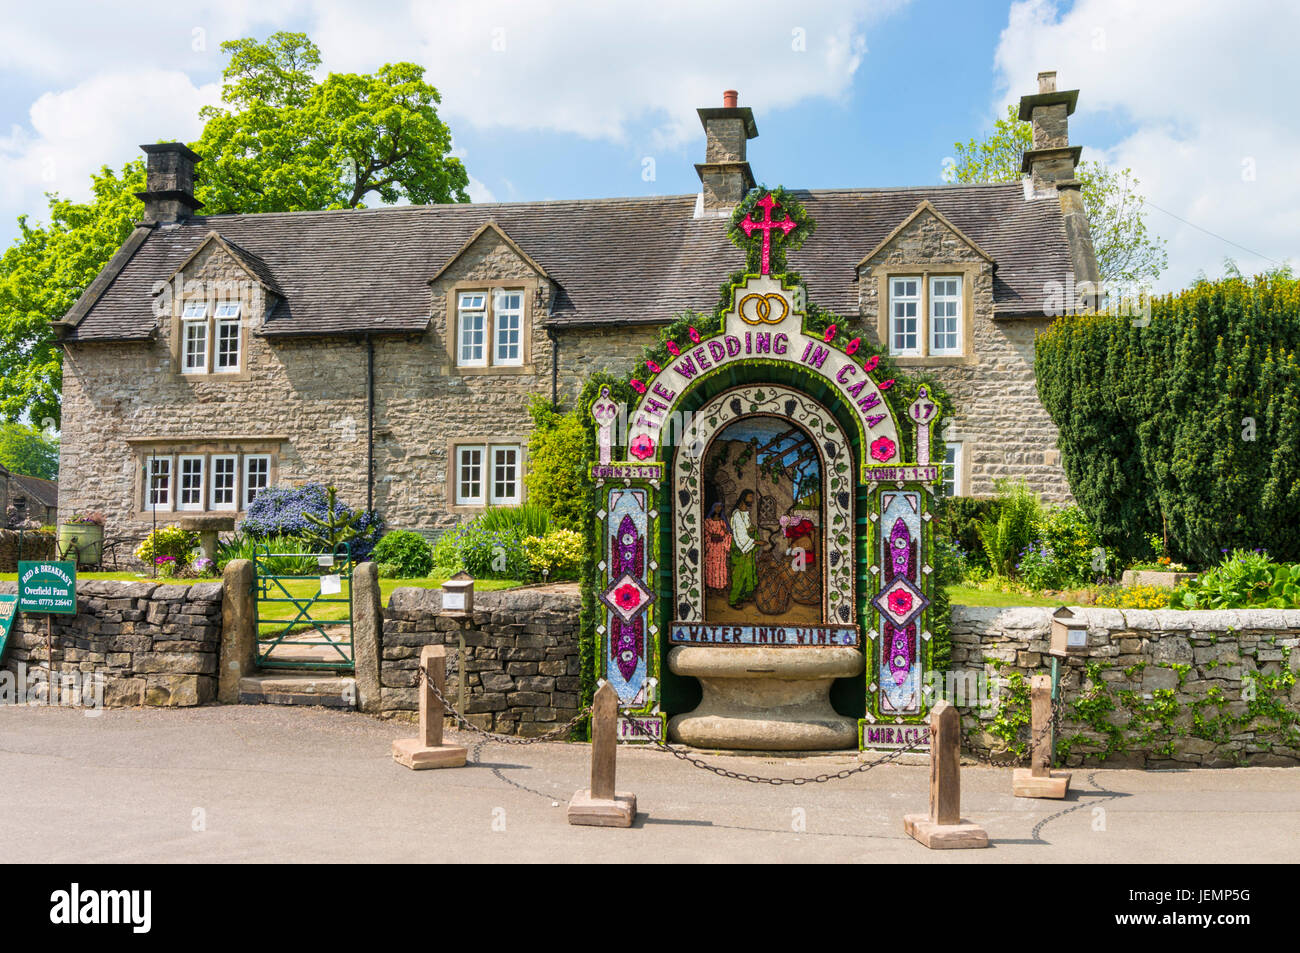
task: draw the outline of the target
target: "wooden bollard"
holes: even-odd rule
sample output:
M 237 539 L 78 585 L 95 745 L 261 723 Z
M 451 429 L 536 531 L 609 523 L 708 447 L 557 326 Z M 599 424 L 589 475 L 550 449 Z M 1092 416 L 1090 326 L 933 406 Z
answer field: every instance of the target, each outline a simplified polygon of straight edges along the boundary
M 1051 678 L 1045 675 L 1035 675 L 1031 679 L 1031 768 L 1016 768 L 1013 773 L 1013 794 L 1018 797 L 1026 797 L 1060 799 L 1067 796 L 1071 772 L 1051 770 L 1052 750 L 1053 741 L 1048 730 L 1052 717 Z
M 419 737 L 393 741 L 392 754 L 396 762 L 415 770 L 437 768 L 458 767 L 466 765 L 467 751 L 465 747 L 443 743 L 444 707 L 432 689 L 434 685 L 446 698 L 446 648 L 440 645 L 422 647 L 420 658 L 420 669 L 424 674 L 420 684 L 419 709 Z
M 636 798 L 634 794 L 615 791 L 616 770 L 618 699 L 616 690 L 607 682 L 595 693 L 592 712 L 591 775 L 590 787 L 576 792 L 568 807 L 567 818 L 571 825 L 630 827 L 636 815 Z
M 989 846 L 988 836 L 982 827 L 961 818 L 960 803 L 960 716 L 958 710 L 947 701 L 939 701 L 932 710 L 930 717 L 930 774 L 929 815 L 913 814 L 904 816 L 904 828 L 906 833 L 930 849 L 950 849 L 983 848 Z

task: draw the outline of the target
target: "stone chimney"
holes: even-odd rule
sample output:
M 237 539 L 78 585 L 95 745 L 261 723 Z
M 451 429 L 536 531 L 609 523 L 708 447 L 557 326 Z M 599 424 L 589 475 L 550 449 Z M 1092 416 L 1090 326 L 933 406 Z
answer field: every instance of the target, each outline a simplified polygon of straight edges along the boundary
M 1070 250 L 1076 287 L 1076 307 L 1087 311 L 1099 308 L 1105 299 L 1081 191 L 1082 185 L 1075 173 L 1083 147 L 1069 145 L 1068 117 L 1076 108 L 1078 90 L 1056 91 L 1056 71 L 1038 73 L 1039 93 L 1020 98 L 1019 118 L 1032 124 L 1033 148 L 1024 152 L 1021 171 L 1030 175 L 1033 198 L 1046 198 L 1055 193 L 1060 202 L 1066 235 Z
M 135 194 L 144 202 L 143 223 L 148 224 L 174 223 L 182 220 L 204 205 L 194 197 L 195 164 L 201 160 L 198 155 L 181 143 L 168 143 L 140 145 L 147 157 L 146 191 Z
M 1035 195 L 1046 193 L 1062 181 L 1073 180 L 1082 147 L 1069 145 L 1068 116 L 1074 112 L 1079 90 L 1056 91 L 1056 71 L 1038 73 L 1038 94 L 1021 97 L 1018 118 L 1032 123 L 1033 148 L 1024 152 L 1021 171 L 1030 174 Z
M 758 136 L 751 108 L 738 108 L 738 94 L 734 89 L 723 92 L 723 106 L 719 108 L 699 108 L 698 113 L 706 134 L 706 161 L 695 166 L 702 183 L 702 213 L 707 216 L 726 216 L 756 184 L 746 156 L 747 141 Z

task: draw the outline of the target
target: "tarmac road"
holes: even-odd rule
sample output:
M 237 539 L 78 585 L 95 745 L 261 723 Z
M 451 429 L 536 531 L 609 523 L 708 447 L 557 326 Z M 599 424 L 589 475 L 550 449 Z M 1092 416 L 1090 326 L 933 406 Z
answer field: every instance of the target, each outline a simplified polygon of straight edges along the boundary
M 1068 801 L 1014 799 L 1009 768 L 963 767 L 963 816 L 985 827 L 993 843 L 989 850 L 928 851 L 902 833 L 902 816 L 927 809 L 928 771 L 925 763 L 892 764 L 827 784 L 773 787 L 722 779 L 654 750 L 620 748 L 618 789 L 636 794 L 640 813 L 632 830 L 572 827 L 565 822 L 565 805 L 576 789 L 587 786 L 589 747 L 549 742 L 525 747 L 490 744 L 474 751 L 466 768 L 412 772 L 391 760 L 390 741 L 415 734 L 414 726 L 347 712 L 263 706 L 212 706 L 181 710 L 107 710 L 94 718 L 74 709 L 0 707 L 0 806 L 10 831 L 3 851 L 8 862 L 592 862 L 628 860 L 682 862 L 1294 862 L 1300 842 L 1300 768 L 1164 771 L 1076 770 Z M 857 763 L 853 754 L 812 758 L 708 756 L 708 760 L 752 774 L 807 776 Z M 449 733 L 447 741 L 474 745 L 474 736 Z

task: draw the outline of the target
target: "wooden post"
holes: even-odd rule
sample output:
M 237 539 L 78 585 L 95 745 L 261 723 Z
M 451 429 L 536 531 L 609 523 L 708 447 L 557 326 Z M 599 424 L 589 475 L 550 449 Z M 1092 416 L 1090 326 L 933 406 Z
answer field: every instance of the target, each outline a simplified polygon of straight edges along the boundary
M 1013 795 L 1020 797 L 1028 797 L 1060 799 L 1066 796 L 1071 775 L 1067 772 L 1051 770 L 1053 740 L 1050 728 L 1052 720 L 1052 679 L 1045 675 L 1036 675 L 1031 678 L 1031 765 L 1030 769 L 1018 768 L 1013 771 Z
M 618 696 L 612 685 L 607 682 L 595 693 L 591 722 L 592 744 L 591 780 L 589 789 L 577 791 L 569 805 L 567 815 L 570 825 L 630 827 L 636 815 L 636 799 L 634 794 L 615 791 L 617 742 Z
M 446 662 L 446 650 L 443 645 L 423 646 L 420 658 L 419 737 L 394 741 L 392 747 L 393 757 L 397 762 L 415 770 L 465 766 L 467 753 L 466 747 L 443 744 L 444 706 L 434 692 L 434 685 L 445 698 Z
M 420 736 L 425 747 L 433 748 L 443 745 L 444 707 L 434 693 L 434 686 L 445 695 L 446 671 L 446 651 L 443 645 L 423 646 L 420 658 L 420 667 L 424 674 L 421 684 L 421 694 L 419 706 Z
M 960 823 L 960 717 L 956 708 L 946 701 L 940 701 L 931 712 L 931 724 L 930 818 L 938 825 L 951 825 Z
M 939 701 L 930 712 L 930 770 L 929 815 L 911 814 L 904 817 L 904 831 L 929 849 L 985 848 L 989 846 L 987 834 L 981 827 L 961 818 L 960 801 L 960 713 L 948 701 Z

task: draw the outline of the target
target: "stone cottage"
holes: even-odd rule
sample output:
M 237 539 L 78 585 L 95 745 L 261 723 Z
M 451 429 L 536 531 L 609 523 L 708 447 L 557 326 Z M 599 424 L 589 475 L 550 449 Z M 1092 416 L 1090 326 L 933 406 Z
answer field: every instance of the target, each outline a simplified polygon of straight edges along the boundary
M 568 403 L 597 368 L 624 373 L 677 311 L 712 309 L 720 281 L 743 265 L 743 255 L 726 239 L 727 217 L 756 181 L 746 150 L 758 132 L 753 112 L 728 92 L 721 107 L 698 110 L 707 139 L 699 194 L 620 199 L 393 207 L 338 211 L 204 216 L 192 193 L 201 158 L 180 143 L 148 145 L 142 221 L 73 308 L 55 323 L 65 353 L 59 509 L 103 511 L 117 532 L 143 534 L 152 521 L 199 513 L 240 514 L 261 490 L 282 482 L 329 481 L 354 505 L 369 503 L 393 526 L 438 531 L 491 505 L 523 501 L 530 400 L 537 395 Z M 1057 91 L 1052 72 L 1020 104 L 1034 134 L 1021 183 L 796 191 L 818 228 L 791 260 L 816 300 L 886 345 L 902 364 L 940 373 L 958 404 L 944 437 L 949 492 L 986 496 L 999 476 L 1022 476 L 1049 501 L 1069 497 L 1052 423 L 1037 397 L 1032 364 L 1034 335 L 1052 323 L 1064 289 L 1097 276 L 1067 125 L 1078 91 Z

